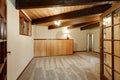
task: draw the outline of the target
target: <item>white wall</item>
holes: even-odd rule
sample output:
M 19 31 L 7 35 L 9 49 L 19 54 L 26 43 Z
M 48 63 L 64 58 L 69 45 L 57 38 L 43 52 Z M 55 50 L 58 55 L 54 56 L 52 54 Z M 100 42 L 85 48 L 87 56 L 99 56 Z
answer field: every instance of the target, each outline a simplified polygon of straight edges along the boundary
M 8 58 L 7 61 L 8 61 L 7 64 L 7 80 L 16 80 L 16 79 L 20 74 L 26 66 L 28 63 L 33 57 L 33 38 L 28 36 L 19 35 L 19 11 L 15 9 L 14 5 L 15 1 L 16 0 L 7 0 L 7 31 L 8 47 L 8 51 L 11 51 L 11 54 L 8 54 L 7 57 Z
M 90 29 L 84 30 L 81 31 L 79 27 L 77 28 L 69 29 L 70 35 L 69 35 L 72 40 L 73 38 L 74 42 L 74 51 L 85 51 L 87 48 L 87 34 L 91 33 L 94 34 L 94 42 L 93 45 L 94 43 L 93 49 L 95 52 L 99 52 L 99 48 L 100 42 L 99 44 L 100 36 L 100 32 L 99 27 L 94 28 Z M 34 26 L 34 38 L 38 38 L 39 40 L 39 38 L 44 39 L 42 38 L 49 39 L 57 39 L 61 38 L 66 39 L 66 37 L 65 32 L 67 28 L 66 27 L 64 28 L 60 28 L 56 29 L 48 30 L 48 27 L 44 26 Z
M 50 39 L 60 39 L 58 38 L 62 39 L 60 38 L 66 39 L 66 35 L 64 34 L 67 28 L 66 27 L 57 29 L 48 30 L 48 27 L 45 26 L 41 27 L 37 26 L 33 26 L 34 28 L 34 38 L 43 38 L 47 39 L 45 38 Z
M 43 38 L 47 39 L 45 38 L 50 39 L 57 39 L 61 38 L 59 39 L 63 38 L 61 39 L 66 39 L 66 34 L 65 33 L 67 29 L 66 27 L 57 29 L 48 30 L 48 27 L 44 26 L 43 27 L 39 26 L 34 26 L 34 36 L 35 40 L 37 38 Z M 86 50 L 86 37 L 87 33 L 86 30 L 82 31 L 80 31 L 80 28 L 74 28 L 76 29 L 71 29 L 69 30 L 70 34 L 71 35 L 69 35 L 71 39 L 74 39 L 74 51 L 82 51 Z
M 84 30 L 81 31 L 79 27 L 77 28 L 69 29 L 71 38 L 74 40 L 74 51 L 86 51 L 87 44 L 86 35 L 87 37 L 87 32 L 88 31 Z

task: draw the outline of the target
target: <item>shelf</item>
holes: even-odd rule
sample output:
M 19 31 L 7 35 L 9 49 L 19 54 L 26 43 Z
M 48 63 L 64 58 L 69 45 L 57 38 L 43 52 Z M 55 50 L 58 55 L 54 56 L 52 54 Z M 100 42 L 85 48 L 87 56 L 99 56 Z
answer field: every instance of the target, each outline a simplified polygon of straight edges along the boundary
M 0 43 L 5 42 L 8 40 L 1 40 L 0 38 Z
M 4 67 L 5 63 L 7 60 L 7 58 L 5 58 L 4 61 L 4 63 L 0 63 L 0 73 L 1 73 Z
M 0 63 L 0 73 L 1 73 L 4 66 L 3 62 L 1 65 Z
M 7 60 L 7 57 L 4 58 L 4 64 Z

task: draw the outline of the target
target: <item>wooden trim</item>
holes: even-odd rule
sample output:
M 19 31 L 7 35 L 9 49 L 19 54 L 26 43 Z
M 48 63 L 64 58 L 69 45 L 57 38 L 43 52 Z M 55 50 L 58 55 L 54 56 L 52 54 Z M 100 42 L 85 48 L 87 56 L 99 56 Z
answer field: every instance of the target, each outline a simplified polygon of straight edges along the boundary
M 107 26 L 102 29 L 110 28 L 113 26 Z
M 120 23 L 116 24 L 112 24 L 114 25 L 104 27 L 104 29 L 109 28 L 113 26 L 115 26 L 120 25 Z
M 117 71 L 109 66 L 110 65 L 104 64 L 106 66 L 111 69 L 112 72 L 114 72 L 114 71 L 119 74 L 120 74 L 120 72 Z M 114 78 L 112 79 L 114 80 Z
M 103 30 L 102 20 L 101 18 L 100 27 L 100 80 L 103 80 L 103 76 L 104 72 L 103 65 L 104 58 L 103 51 L 103 33 L 104 35 Z
M 22 17 L 26 19 L 26 20 L 31 22 L 31 20 L 26 16 L 22 10 L 20 10 L 19 13 L 20 17 Z
M 25 16 L 32 22 L 32 20 L 24 10 L 20 10 L 20 13 L 21 11 L 24 15 Z
M 120 58 L 120 56 L 114 55 L 114 57 Z
M 115 10 L 119 8 L 120 8 L 120 1 L 117 2 L 109 9 L 103 13 L 100 17 L 102 18 L 109 14 L 110 13 L 111 13 Z
M 105 41 L 112 41 L 112 39 L 102 39 Z
M 32 58 L 27 65 L 20 74 L 17 79 L 18 80 L 21 76 L 25 70 L 27 68 L 34 58 Z
M 119 72 L 115 70 L 114 71 L 120 75 L 120 72 Z
M 32 39 L 35 40 L 48 40 L 46 39 Z
M 92 52 L 100 54 L 100 52 L 94 51 Z
M 82 50 L 78 51 L 73 51 L 74 53 L 79 52 L 89 52 L 86 50 Z M 94 51 L 92 52 L 99 54 L 100 54 L 100 52 Z
M 113 70 L 112 67 L 111 67 L 108 65 L 104 63 L 104 65 L 111 69 L 112 70 Z
M 103 74 L 103 78 L 100 80 L 108 80 Z
M 89 29 L 96 27 L 100 26 L 99 25 L 99 21 L 97 22 L 92 22 L 88 24 L 87 24 L 80 28 L 80 30 L 84 30 Z
M 120 40 L 114 39 L 114 41 L 120 41 Z
M 116 24 L 112 25 L 115 26 L 120 25 L 120 23 L 118 23 Z
M 103 52 L 106 54 L 112 55 L 112 54 L 108 52 Z
M 19 31 L 20 35 L 31 36 L 32 34 L 32 30 L 31 21 L 20 9 L 19 14 L 20 21 L 19 24 Z M 27 25 L 25 29 L 27 30 L 24 30 L 24 21 Z M 25 33 L 25 31 L 26 31 L 26 32 Z
M 111 34 L 112 42 L 111 40 L 112 44 L 111 42 L 112 46 L 112 70 L 113 68 L 112 73 L 112 80 L 114 80 L 114 70 L 113 72 L 114 68 L 114 26 L 112 26 L 112 30 Z M 113 11 L 111 17 L 112 15 L 112 25 L 114 25 L 114 18 Z
M 36 40 L 74 40 L 72 39 L 33 39 Z
M 49 56 L 34 56 L 34 58 L 38 58 L 45 57 L 51 57 Z M 56 56 L 65 56 L 74 55 L 72 54 L 68 54 L 64 55 L 53 55 Z
M 87 52 L 87 50 L 82 50 L 78 51 L 73 51 L 73 53 L 80 52 Z

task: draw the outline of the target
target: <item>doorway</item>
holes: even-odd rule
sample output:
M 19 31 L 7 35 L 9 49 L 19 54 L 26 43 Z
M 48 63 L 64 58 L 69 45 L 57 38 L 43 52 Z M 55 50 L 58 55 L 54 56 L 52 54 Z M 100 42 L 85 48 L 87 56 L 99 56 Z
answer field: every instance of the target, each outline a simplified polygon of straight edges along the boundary
M 93 34 L 88 34 L 87 37 L 87 51 L 89 52 L 93 52 L 93 41 L 94 37 Z

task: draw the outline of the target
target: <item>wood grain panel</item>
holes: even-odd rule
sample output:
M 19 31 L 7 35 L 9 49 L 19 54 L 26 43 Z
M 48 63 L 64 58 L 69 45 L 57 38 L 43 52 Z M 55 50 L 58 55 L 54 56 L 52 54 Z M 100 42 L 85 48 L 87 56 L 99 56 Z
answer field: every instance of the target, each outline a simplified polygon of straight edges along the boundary
M 24 9 L 25 12 L 29 15 L 31 19 L 34 19 L 46 17 L 56 15 L 69 12 L 77 10 L 84 9 L 89 7 L 93 7 L 93 5 L 89 5 L 83 6 L 85 5 L 81 5 L 79 6 L 73 6 L 59 7 L 54 7 L 46 8 L 42 8 L 28 9 Z
M 120 41 L 114 41 L 114 55 L 119 56 L 120 58 Z
M 120 63 L 119 65 L 120 61 L 120 58 L 116 57 L 114 57 L 114 69 L 118 72 L 120 73 Z M 119 73 L 119 75 L 120 75 L 120 74 Z
M 46 48 L 46 55 L 44 56 L 50 56 L 51 54 L 51 47 L 54 45 L 51 45 L 51 40 L 45 40 L 46 42 L 46 47 L 43 48 Z M 36 44 L 39 45 L 41 44 Z M 40 52 L 40 54 L 41 54 L 41 53 Z
M 46 54 L 46 47 L 45 49 L 46 45 L 46 41 L 44 40 L 38 40 L 34 41 L 34 48 L 35 46 L 34 50 L 35 54 L 34 53 L 35 58 L 37 56 L 45 56 Z M 41 45 L 36 45 L 39 44 Z
M 103 38 L 107 39 L 111 39 L 111 27 L 107 28 L 104 30 L 104 33 L 105 37 Z
M 120 74 L 119 74 L 115 72 L 114 75 L 115 73 L 115 80 L 119 80 L 120 78 Z
M 66 55 L 74 53 L 73 52 L 73 40 L 69 39 L 71 40 L 34 40 L 34 55 L 35 57 L 40 56 L 51 56 L 62 55 Z
M 105 78 L 108 78 L 103 80 L 112 80 L 112 74 L 111 76 L 112 72 L 111 68 L 108 67 L 104 65 L 104 72 Z
M 110 53 L 111 53 L 112 46 L 111 45 L 111 41 L 104 41 L 104 51 Z
M 116 25 L 115 27 L 114 25 L 114 39 L 116 40 L 120 40 L 120 25 Z
M 114 14 L 114 24 L 119 24 L 120 22 L 120 12 L 118 12 Z
M 105 58 L 104 56 L 104 63 L 108 66 L 112 67 L 112 56 L 108 54 L 104 54 Z

